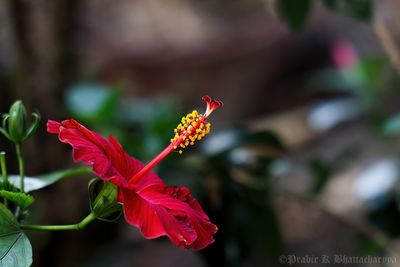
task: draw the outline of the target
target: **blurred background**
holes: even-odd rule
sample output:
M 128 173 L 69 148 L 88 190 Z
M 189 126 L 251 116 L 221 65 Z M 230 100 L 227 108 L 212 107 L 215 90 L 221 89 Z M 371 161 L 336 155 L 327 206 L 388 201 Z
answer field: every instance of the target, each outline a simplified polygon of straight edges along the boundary
M 213 131 L 202 143 L 188 149 L 181 155 L 171 155 L 155 170 L 167 183 L 189 187 L 219 229 L 215 243 L 199 253 L 176 248 L 167 239 L 145 240 L 138 231 L 123 220 L 113 224 L 98 221 L 78 232 L 27 232 L 33 247 L 34 267 L 114 267 L 221 266 L 233 267 L 284 266 L 310 266 L 306 263 L 283 264 L 279 262 L 279 255 L 313 256 L 334 255 L 396 257 L 396 264 L 355 264 L 355 266 L 396 266 L 400 261 L 400 93 L 399 89 L 400 55 L 400 2 L 395 0 L 275 0 L 135 0 L 56 0 L 6 0 L 0 3 L 0 112 L 6 112 L 15 99 L 22 99 L 30 111 L 40 110 L 43 121 L 35 137 L 23 145 L 27 174 L 32 176 L 75 166 L 71 159 L 70 148 L 45 132 L 46 119 L 60 120 L 73 117 L 105 136 L 114 134 L 132 156 L 147 162 L 167 145 L 181 117 L 195 108 L 203 110 L 202 96 L 207 94 L 226 103 L 210 119 Z M 92 176 L 81 176 L 63 180 L 34 194 L 36 200 L 29 217 L 29 223 L 62 224 L 79 222 L 89 211 L 87 185 Z M 0 149 L 7 151 L 10 173 L 18 173 L 13 147 L 1 136 Z M 341 266 L 332 261 L 322 266 Z

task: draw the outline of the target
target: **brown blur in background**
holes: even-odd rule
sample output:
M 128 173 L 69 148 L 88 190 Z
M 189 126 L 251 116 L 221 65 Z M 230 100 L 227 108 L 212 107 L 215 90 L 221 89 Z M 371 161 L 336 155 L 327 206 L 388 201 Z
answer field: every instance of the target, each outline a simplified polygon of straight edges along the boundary
M 266 0 L 117 0 L 111 1 L 79 0 L 5 0 L 0 2 L 0 111 L 5 113 L 15 100 L 22 99 L 29 111 L 40 111 L 43 121 L 35 137 L 23 145 L 27 175 L 31 176 L 76 166 L 72 161 L 69 147 L 58 142 L 57 138 L 46 133 L 45 122 L 49 119 L 59 120 L 74 117 L 104 135 L 115 134 L 132 156 L 147 162 L 166 145 L 181 117 L 194 108 L 203 109 L 201 97 L 206 94 L 223 101 L 225 105 L 211 116 L 213 130 L 203 143 L 187 150 L 182 156 L 172 155 L 156 170 L 167 183 L 189 186 L 219 230 L 214 244 L 200 253 L 175 248 L 167 239 L 145 240 L 138 231 L 122 220 L 112 224 L 98 221 L 78 232 L 27 232 L 32 244 L 35 267 L 82 267 L 253 266 L 321 266 L 317 264 L 279 261 L 281 255 L 330 257 L 331 261 L 322 266 L 342 266 L 334 261 L 334 255 L 393 257 L 398 263 L 355 264 L 354 266 L 397 266 L 400 261 L 399 161 L 400 157 L 400 79 L 400 2 L 395 0 L 368 1 Z M 62 224 L 79 222 L 88 212 L 87 183 L 93 175 L 65 179 L 33 194 L 36 199 L 28 218 L 29 223 Z M 18 172 L 13 146 L 1 136 L 0 149 L 7 151 L 10 173 Z

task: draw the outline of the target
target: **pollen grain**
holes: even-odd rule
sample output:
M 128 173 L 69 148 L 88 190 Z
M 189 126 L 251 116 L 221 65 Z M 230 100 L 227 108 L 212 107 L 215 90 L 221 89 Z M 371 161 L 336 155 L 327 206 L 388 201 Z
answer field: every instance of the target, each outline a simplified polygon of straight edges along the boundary
M 201 114 L 200 114 L 195 110 L 185 116 L 181 119 L 181 123 L 174 129 L 175 136 L 171 139 L 171 143 L 174 143 L 174 149 L 181 148 L 177 153 L 182 154 L 182 149 L 190 145 L 194 145 L 196 140 L 201 140 L 204 136 L 210 132 L 211 128 L 211 124 L 205 121 L 205 117 Z

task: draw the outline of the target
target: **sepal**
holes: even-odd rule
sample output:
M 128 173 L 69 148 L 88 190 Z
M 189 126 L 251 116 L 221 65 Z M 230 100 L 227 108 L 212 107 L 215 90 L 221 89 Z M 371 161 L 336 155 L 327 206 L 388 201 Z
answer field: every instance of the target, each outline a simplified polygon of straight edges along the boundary
M 41 119 L 40 113 L 36 112 L 32 113 L 32 115 L 34 117 L 34 121 L 31 125 L 27 131 L 23 141 L 27 140 L 27 139 L 31 138 L 36 131 L 40 123 Z
M 91 211 L 96 217 L 97 219 L 102 220 L 108 222 L 115 222 L 121 217 L 122 213 L 122 205 L 119 203 L 117 201 L 118 190 L 116 186 L 110 183 L 101 180 L 97 178 L 95 178 L 90 181 L 88 185 L 89 197 L 89 203 Z

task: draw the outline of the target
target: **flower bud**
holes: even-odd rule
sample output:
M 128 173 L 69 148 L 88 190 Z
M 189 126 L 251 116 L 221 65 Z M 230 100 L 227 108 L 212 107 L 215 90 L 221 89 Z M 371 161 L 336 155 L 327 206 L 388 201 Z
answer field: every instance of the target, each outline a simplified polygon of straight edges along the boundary
M 110 183 L 105 182 L 99 179 L 94 179 L 89 182 L 88 188 L 89 190 L 89 203 L 91 211 L 97 219 L 109 222 L 112 222 L 116 220 L 121 216 L 122 212 L 122 206 L 117 202 L 117 198 L 118 192 L 116 186 Z
M 24 105 L 21 100 L 17 100 L 19 101 L 14 102 L 10 109 L 8 114 L 3 114 L 2 124 L 2 128 L 0 128 L 0 132 L 13 142 L 17 144 L 21 144 L 24 141 L 32 136 L 35 132 L 39 124 L 40 120 L 40 115 L 37 113 L 31 113 L 34 117 L 34 122 L 28 127 L 27 117 L 27 113 Z
M 9 135 L 13 141 L 17 143 L 21 143 L 25 136 L 25 134 L 27 127 L 27 118 L 26 120 L 27 115 L 26 110 L 22 102 L 23 101 L 17 100 L 19 101 L 14 102 L 9 111 L 8 126 L 8 131 Z

